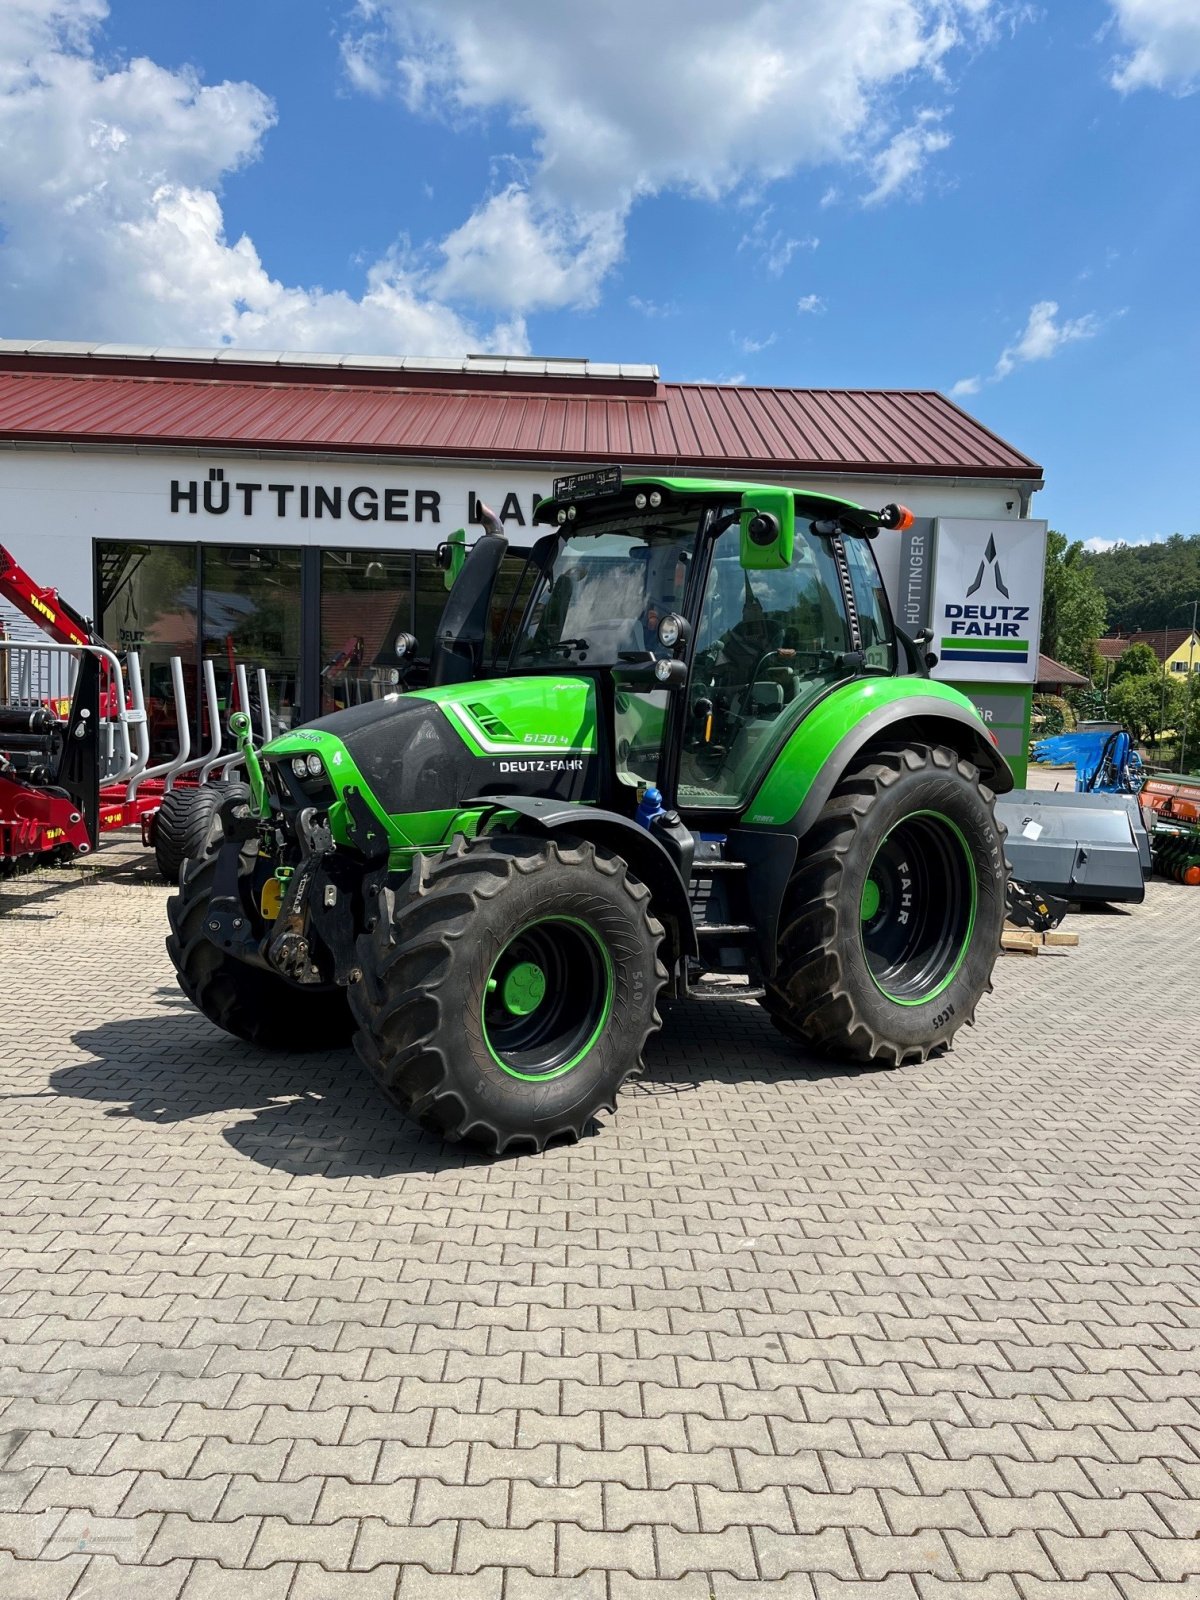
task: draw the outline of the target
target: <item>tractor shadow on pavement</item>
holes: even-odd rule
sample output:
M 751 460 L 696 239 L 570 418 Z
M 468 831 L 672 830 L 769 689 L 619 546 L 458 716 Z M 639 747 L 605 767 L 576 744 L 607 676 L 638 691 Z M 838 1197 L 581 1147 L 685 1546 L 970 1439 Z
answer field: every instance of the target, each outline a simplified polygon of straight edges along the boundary
M 487 1164 L 489 1159 L 426 1134 L 389 1106 L 351 1050 L 298 1055 L 268 1054 L 220 1034 L 172 988 L 162 987 L 155 996 L 159 1009 L 152 1015 L 114 1019 L 74 1032 L 72 1042 L 90 1058 L 51 1070 L 48 1087 L 56 1094 L 107 1105 L 106 1116 L 162 1128 L 207 1118 L 223 1118 L 222 1137 L 239 1156 L 292 1176 L 381 1179 L 409 1173 L 433 1173 Z M 805 1055 L 779 1036 L 758 1007 L 733 1000 L 663 1007 L 664 1026 L 649 1047 L 645 1072 L 626 1094 L 671 1097 L 698 1091 L 708 1083 L 807 1082 L 852 1076 L 863 1071 Z M 590 1138 L 603 1133 L 607 1120 L 592 1125 Z
M 51 1071 L 48 1085 L 58 1095 L 108 1104 L 107 1116 L 165 1128 L 203 1118 L 225 1118 L 221 1136 L 237 1153 L 264 1166 L 296 1176 L 384 1178 L 409 1172 L 430 1173 L 478 1165 L 484 1158 L 449 1145 L 407 1122 L 381 1095 L 351 1049 L 300 1055 L 266 1053 L 222 1034 L 195 1011 L 177 991 L 163 987 L 156 996 L 161 1009 L 153 1015 L 116 1019 L 74 1032 L 72 1043 L 91 1058 Z

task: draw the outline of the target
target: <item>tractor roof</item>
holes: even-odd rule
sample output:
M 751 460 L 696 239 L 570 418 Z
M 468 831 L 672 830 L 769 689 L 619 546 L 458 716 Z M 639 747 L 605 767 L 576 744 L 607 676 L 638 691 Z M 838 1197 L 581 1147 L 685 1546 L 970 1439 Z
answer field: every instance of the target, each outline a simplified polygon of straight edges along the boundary
M 591 508 L 591 502 L 615 502 L 630 498 L 639 489 L 662 488 L 674 496 L 693 498 L 719 498 L 727 502 L 763 491 L 777 492 L 783 486 L 737 480 L 641 475 L 624 478 L 619 467 L 610 467 L 555 480 L 553 494 L 539 502 L 534 514 L 534 522 L 554 522 L 559 508 L 570 505 Z M 845 498 L 804 491 L 794 491 L 796 507 L 801 514 L 816 517 L 835 508 L 840 511 L 861 509 L 857 503 Z

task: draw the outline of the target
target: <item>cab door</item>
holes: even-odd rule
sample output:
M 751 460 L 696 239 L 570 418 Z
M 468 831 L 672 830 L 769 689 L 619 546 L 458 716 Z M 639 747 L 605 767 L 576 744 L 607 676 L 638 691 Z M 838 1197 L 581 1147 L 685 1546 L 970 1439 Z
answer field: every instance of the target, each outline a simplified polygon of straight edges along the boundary
M 782 570 L 750 571 L 740 565 L 740 532 L 736 525 L 720 535 L 715 544 L 697 627 L 683 726 L 678 797 L 681 808 L 741 811 L 782 744 L 816 701 L 855 672 L 856 631 L 852 623 L 849 574 L 835 540 L 797 524 L 792 564 Z

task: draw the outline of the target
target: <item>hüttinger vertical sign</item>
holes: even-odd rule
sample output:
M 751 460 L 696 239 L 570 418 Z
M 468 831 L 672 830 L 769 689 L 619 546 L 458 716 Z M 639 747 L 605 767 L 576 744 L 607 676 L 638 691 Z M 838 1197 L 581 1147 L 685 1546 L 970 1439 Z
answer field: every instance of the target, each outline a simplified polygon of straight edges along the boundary
M 935 632 L 932 647 L 940 657 L 933 676 L 946 681 L 1033 683 L 1037 676 L 1047 522 L 1038 520 L 940 518 L 937 523 L 934 591 L 930 619 Z

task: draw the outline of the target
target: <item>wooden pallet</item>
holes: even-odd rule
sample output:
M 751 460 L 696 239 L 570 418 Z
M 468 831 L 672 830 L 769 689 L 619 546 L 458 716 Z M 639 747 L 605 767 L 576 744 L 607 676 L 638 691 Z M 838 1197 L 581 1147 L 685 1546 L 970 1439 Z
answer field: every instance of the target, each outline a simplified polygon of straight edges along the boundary
M 1056 950 L 1079 945 L 1079 933 L 1055 929 L 1040 933 L 1028 928 L 1019 927 L 1007 922 L 1002 932 L 1001 949 L 1012 952 L 1036 955 L 1047 950 Z

